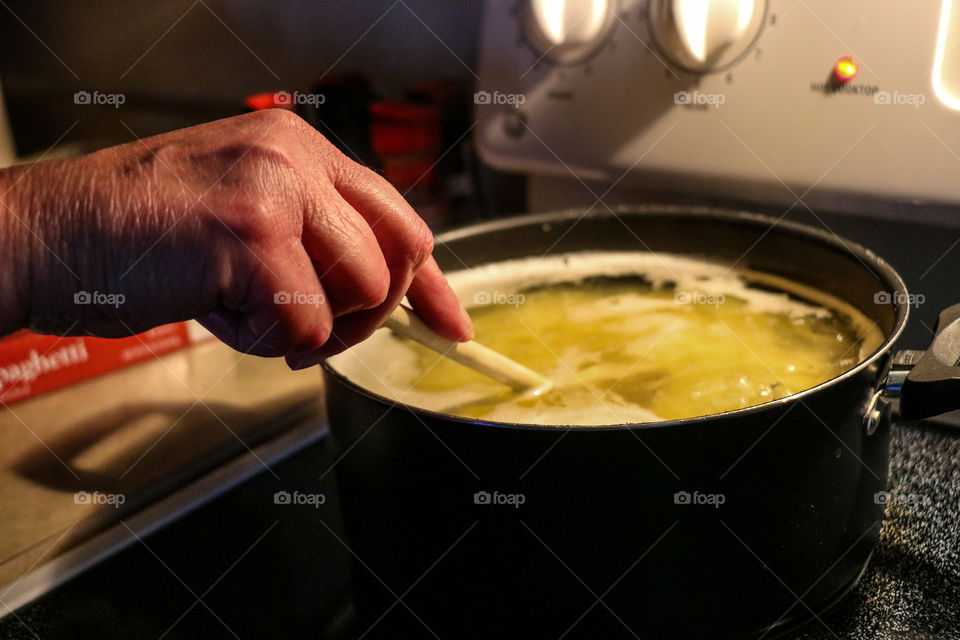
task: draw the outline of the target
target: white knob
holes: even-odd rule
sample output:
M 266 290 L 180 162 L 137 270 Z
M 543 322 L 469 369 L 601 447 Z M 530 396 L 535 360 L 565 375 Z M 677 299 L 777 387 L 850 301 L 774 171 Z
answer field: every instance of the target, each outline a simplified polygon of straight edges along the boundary
M 653 0 L 650 5 L 650 25 L 656 41 L 663 53 L 676 65 L 691 72 L 702 73 L 724 69 L 738 60 L 754 43 L 762 28 L 766 11 L 766 0 Z
M 613 15 L 610 0 L 527 0 L 522 7 L 522 27 L 526 38 L 542 57 L 561 64 L 575 63 L 586 58 L 600 46 L 611 27 Z

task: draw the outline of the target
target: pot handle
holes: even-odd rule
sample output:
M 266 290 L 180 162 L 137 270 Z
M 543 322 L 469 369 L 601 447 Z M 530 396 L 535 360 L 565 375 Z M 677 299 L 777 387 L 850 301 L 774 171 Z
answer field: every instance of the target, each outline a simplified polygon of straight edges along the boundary
M 933 340 L 927 351 L 903 351 L 895 354 L 893 368 L 910 369 L 902 383 L 900 402 L 900 416 L 906 420 L 918 420 L 960 409 L 960 357 L 960 304 L 955 304 L 943 310 L 939 315 Z

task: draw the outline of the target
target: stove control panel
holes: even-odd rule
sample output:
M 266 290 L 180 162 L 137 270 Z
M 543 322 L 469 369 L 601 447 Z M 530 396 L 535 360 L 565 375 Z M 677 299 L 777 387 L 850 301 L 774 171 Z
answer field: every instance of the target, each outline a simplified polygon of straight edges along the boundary
M 732 65 L 746 53 L 757 39 L 764 24 L 766 2 L 759 0 L 652 0 L 649 6 L 649 21 L 650 33 L 665 57 L 676 67 L 694 73 L 707 73 L 722 70 Z
M 531 0 L 523 3 L 518 10 L 521 15 L 521 26 L 524 36 L 541 58 L 555 63 L 566 64 L 579 62 L 585 59 L 601 45 L 613 26 L 614 18 L 614 8 L 609 0 Z
M 960 204 L 960 0 L 616 0 L 487 0 L 482 28 L 476 101 L 479 152 L 495 167 L 534 174 L 552 174 L 628 184 L 715 186 L 732 193 L 753 188 L 779 193 L 784 200 L 807 202 L 809 194 L 878 198 L 917 203 Z

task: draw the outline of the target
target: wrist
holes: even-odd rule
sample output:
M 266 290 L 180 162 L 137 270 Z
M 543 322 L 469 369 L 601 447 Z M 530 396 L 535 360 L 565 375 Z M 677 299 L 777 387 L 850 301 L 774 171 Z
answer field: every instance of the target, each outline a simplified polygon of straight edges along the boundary
M 22 196 L 24 192 L 23 185 L 16 183 L 22 172 L 16 168 L 0 169 L 0 337 L 26 327 L 28 323 L 29 311 L 27 307 L 28 267 L 24 254 L 28 244 L 25 237 L 28 232 L 29 216 L 25 210 L 26 198 Z

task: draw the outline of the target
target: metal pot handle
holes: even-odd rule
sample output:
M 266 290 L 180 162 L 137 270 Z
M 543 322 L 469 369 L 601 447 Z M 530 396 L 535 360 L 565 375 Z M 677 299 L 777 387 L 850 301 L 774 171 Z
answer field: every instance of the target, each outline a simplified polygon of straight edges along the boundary
M 960 322 L 960 304 L 955 304 L 943 310 L 939 315 L 933 340 L 927 351 L 900 351 L 894 356 L 888 383 L 901 383 L 899 413 L 904 420 L 918 420 L 960 409 Z

